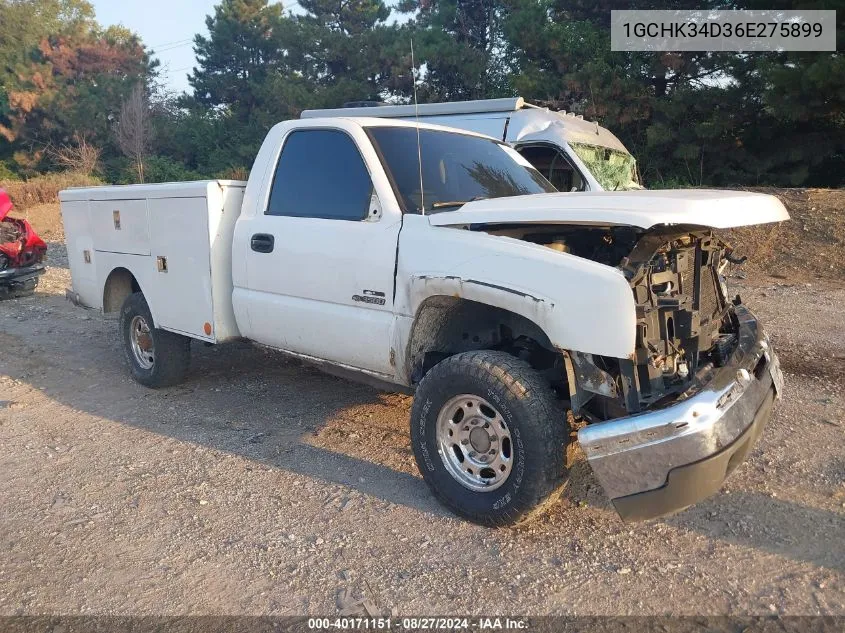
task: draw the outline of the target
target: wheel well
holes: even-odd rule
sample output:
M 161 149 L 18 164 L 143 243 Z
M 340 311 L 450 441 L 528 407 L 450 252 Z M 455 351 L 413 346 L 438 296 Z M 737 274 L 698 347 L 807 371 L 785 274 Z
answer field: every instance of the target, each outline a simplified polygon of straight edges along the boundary
M 412 385 L 417 384 L 432 367 L 449 356 L 468 351 L 488 349 L 505 351 L 525 360 L 536 369 L 547 373 L 551 383 L 565 383 L 565 372 L 562 357 L 554 348 L 545 332 L 534 322 L 523 316 L 507 310 L 478 302 L 452 296 L 438 295 L 425 300 L 417 312 L 408 345 L 406 369 Z
M 140 292 L 140 287 L 134 275 L 127 269 L 121 267 L 113 270 L 109 275 L 104 286 L 103 299 L 103 311 L 107 313 L 119 311 L 127 297 L 136 292 Z

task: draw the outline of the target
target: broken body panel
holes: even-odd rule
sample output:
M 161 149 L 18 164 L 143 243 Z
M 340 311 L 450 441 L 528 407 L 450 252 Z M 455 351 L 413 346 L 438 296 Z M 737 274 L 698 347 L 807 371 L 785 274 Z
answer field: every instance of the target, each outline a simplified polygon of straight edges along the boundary
M 789 216 L 782 203 L 774 196 L 750 192 L 696 189 L 684 190 L 648 190 L 617 192 L 553 193 L 521 197 L 499 198 L 469 202 L 456 211 L 432 216 L 429 221 L 436 226 L 454 226 L 464 224 L 526 223 L 613 226 L 631 226 L 646 229 L 662 225 L 690 225 L 719 229 L 789 220 Z
M 556 252 L 559 257 L 585 258 L 615 269 L 627 282 L 636 334 L 632 346 L 606 355 L 577 346 L 563 349 L 571 409 L 591 423 L 578 431 L 579 441 L 601 484 L 623 520 L 641 520 L 674 512 L 714 493 L 753 446 L 770 416 L 773 402 L 782 394 L 783 380 L 777 358 L 758 322 L 738 298 L 729 300 L 722 275 L 725 263 L 736 260 L 729 245 L 716 238 L 711 229 L 785 220 L 789 217 L 781 203 L 772 197 L 729 192 L 691 192 L 687 201 L 659 192 L 637 192 L 623 194 L 597 194 L 594 205 L 581 205 L 585 195 L 542 195 L 526 198 L 521 206 L 515 198 L 467 204 L 458 213 L 431 217 L 430 223 L 527 242 Z M 714 210 L 701 207 L 701 200 L 719 205 Z

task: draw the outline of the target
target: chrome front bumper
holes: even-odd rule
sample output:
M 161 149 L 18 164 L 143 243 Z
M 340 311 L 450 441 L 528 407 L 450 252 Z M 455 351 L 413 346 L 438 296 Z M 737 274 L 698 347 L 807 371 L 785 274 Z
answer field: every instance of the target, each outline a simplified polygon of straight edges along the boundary
M 696 393 L 667 408 L 588 426 L 579 431 L 578 439 L 596 476 L 622 518 L 626 520 L 641 520 L 663 515 L 682 509 L 716 492 L 729 474 L 742 460 L 758 437 L 770 414 L 773 400 L 781 395 L 783 379 L 777 358 L 755 317 L 747 308 L 738 305 L 735 309 L 739 325 L 737 347 L 728 365 L 716 370 L 711 380 Z

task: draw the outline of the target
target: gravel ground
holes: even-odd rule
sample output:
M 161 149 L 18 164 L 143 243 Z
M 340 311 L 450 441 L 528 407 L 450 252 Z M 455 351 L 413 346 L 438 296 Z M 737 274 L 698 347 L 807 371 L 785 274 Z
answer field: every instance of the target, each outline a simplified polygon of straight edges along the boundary
M 51 243 L 51 268 L 36 296 L 0 303 L 0 614 L 336 614 L 362 598 L 393 614 L 845 614 L 845 340 L 845 289 L 749 280 L 738 290 L 767 322 L 786 372 L 787 391 L 761 441 L 720 494 L 676 516 L 644 524 L 624 525 L 614 515 L 586 466 L 576 465 L 569 491 L 550 513 L 523 529 L 488 530 L 455 519 L 435 502 L 416 472 L 406 431 L 410 399 L 346 382 L 248 344 L 196 347 L 191 378 L 181 387 L 152 392 L 130 381 L 124 368 L 114 321 L 70 305 L 62 296 L 70 281 L 61 243 Z

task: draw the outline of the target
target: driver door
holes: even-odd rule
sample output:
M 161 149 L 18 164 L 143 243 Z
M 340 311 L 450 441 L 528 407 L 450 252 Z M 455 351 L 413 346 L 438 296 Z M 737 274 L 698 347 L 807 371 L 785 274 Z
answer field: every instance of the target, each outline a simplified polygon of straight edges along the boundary
M 245 298 L 252 339 L 277 348 L 391 376 L 390 344 L 393 321 L 393 292 L 396 251 L 401 219 L 397 209 L 384 213 L 368 167 L 354 139 L 343 129 L 299 128 L 287 133 L 276 165 L 266 209 L 238 224 L 235 240 L 247 241 Z

